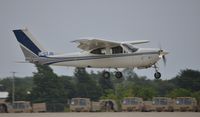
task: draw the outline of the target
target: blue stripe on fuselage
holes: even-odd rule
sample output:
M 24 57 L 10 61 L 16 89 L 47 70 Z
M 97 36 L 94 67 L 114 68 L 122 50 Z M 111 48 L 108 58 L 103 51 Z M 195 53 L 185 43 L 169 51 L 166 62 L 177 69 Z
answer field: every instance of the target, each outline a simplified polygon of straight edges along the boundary
M 31 51 L 37 55 L 38 55 L 39 51 L 40 53 L 41 51 L 30 39 L 22 30 L 13 30 L 14 33 L 19 43 L 20 43 Z

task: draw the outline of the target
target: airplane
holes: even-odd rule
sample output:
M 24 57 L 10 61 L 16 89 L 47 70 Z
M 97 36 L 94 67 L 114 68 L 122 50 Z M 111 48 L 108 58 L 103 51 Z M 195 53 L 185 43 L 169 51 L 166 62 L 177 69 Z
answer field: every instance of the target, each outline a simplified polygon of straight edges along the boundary
M 100 68 L 109 69 L 113 68 L 116 69 L 115 76 L 117 78 L 122 78 L 123 76 L 122 72 L 117 69 L 120 68 L 133 68 L 144 69 L 152 67 L 156 70 L 154 74 L 155 79 L 159 79 L 161 77 L 161 73 L 158 70 L 157 64 L 160 59 L 163 59 L 165 65 L 166 61 L 165 55 L 169 53 L 161 49 L 147 48 L 139 48 L 134 46 L 138 44 L 148 43 L 148 40 L 128 41 L 118 42 L 120 41 L 112 41 L 103 39 L 95 38 L 84 38 L 72 41 L 79 44 L 76 46 L 84 51 L 74 53 L 58 54 L 59 53 L 50 52 L 44 49 L 27 29 L 18 29 L 13 31 L 15 36 L 18 42 L 25 57 L 25 61 L 30 63 L 46 65 L 65 66 L 83 68 Z M 102 76 L 107 79 L 110 78 L 110 71 L 103 70 Z

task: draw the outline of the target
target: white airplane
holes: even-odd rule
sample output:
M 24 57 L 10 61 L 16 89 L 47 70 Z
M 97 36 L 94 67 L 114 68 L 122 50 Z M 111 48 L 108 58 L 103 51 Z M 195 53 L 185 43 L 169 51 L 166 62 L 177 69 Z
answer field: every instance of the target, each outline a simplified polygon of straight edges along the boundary
M 132 41 L 128 41 L 122 42 L 105 40 L 101 39 L 94 38 L 88 39 L 83 39 L 72 41 L 79 44 L 78 47 L 83 50 L 82 52 L 66 54 L 57 54 L 53 52 L 49 52 L 44 49 L 31 34 L 27 29 L 20 29 L 18 30 L 13 30 L 14 33 L 19 43 L 26 60 L 28 62 L 36 64 L 48 65 L 63 66 L 68 66 L 86 68 L 86 67 L 91 68 L 115 68 L 116 70 L 115 74 L 116 78 L 120 78 L 124 75 L 116 68 L 136 68 L 140 69 L 153 67 L 155 70 L 154 78 L 159 79 L 162 73 L 158 72 L 158 68 L 156 64 L 162 57 L 165 65 L 166 62 L 165 55 L 169 53 L 162 50 L 163 49 L 141 48 L 137 48 L 133 45 L 140 44 L 149 42 L 148 40 Z M 110 72 L 103 70 L 103 78 L 110 78 Z

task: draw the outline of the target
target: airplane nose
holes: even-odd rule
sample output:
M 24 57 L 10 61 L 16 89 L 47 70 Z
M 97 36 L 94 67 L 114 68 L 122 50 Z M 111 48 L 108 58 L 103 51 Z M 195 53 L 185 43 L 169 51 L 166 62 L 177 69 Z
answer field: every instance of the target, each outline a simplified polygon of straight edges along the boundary
M 169 54 L 169 52 L 163 50 L 159 50 L 159 55 L 163 56 Z
M 159 52 L 159 57 L 163 59 L 164 65 L 165 67 L 166 65 L 166 60 L 167 62 L 165 55 L 169 53 L 170 52 L 165 51 L 161 49 L 157 52 Z

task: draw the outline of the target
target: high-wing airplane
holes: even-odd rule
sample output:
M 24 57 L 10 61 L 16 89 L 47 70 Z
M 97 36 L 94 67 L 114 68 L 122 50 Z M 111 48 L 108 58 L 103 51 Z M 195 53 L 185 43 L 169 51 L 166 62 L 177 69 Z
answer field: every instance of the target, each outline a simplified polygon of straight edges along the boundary
M 130 41 L 126 41 L 122 42 L 105 40 L 96 38 L 85 39 L 81 39 L 73 41 L 72 42 L 78 43 L 78 48 L 82 49 L 82 52 L 65 54 L 57 54 L 53 52 L 46 51 L 37 41 L 27 29 L 18 29 L 13 31 L 18 41 L 23 53 L 25 57 L 25 60 L 31 63 L 38 64 L 47 65 L 64 66 L 96 68 L 115 68 L 116 70 L 115 74 L 116 78 L 120 78 L 124 75 L 117 68 L 136 68 L 140 69 L 153 67 L 155 70 L 154 78 L 159 79 L 162 73 L 158 72 L 158 68 L 156 64 L 162 57 L 164 63 L 166 63 L 165 55 L 169 53 L 161 49 L 143 48 L 138 48 L 133 45 L 150 42 L 148 40 Z M 110 78 L 110 72 L 104 70 L 102 74 L 104 78 Z

